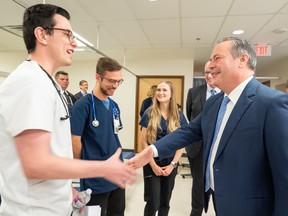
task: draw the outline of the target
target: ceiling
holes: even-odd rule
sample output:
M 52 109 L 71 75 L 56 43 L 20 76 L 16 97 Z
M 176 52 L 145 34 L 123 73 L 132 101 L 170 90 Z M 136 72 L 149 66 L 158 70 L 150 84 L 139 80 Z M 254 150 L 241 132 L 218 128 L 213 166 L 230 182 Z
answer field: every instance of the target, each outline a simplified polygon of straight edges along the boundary
M 0 52 L 22 52 L 26 50 L 22 38 L 13 33 L 22 34 L 8 27 L 21 25 L 23 13 L 26 7 L 39 3 L 49 3 L 61 6 L 68 10 L 71 16 L 71 22 L 73 30 L 94 44 L 94 48 L 113 58 L 117 59 L 129 69 L 129 61 L 139 61 L 163 59 L 195 59 L 194 71 L 201 71 L 205 63 L 209 58 L 213 47 L 216 42 L 227 36 L 232 36 L 232 30 L 242 29 L 246 32 L 241 36 L 254 44 L 272 44 L 272 56 L 266 57 L 258 57 L 257 71 L 261 71 L 271 65 L 288 58 L 288 32 L 280 33 L 273 33 L 276 28 L 288 28 L 288 0 L 282 0 L 166 0 L 160 0 L 153 2 L 146 0 L 71 0 L 67 1 L 55 0 L 1 0 L 0 17 Z M 95 60 L 95 55 L 91 50 L 86 52 L 75 52 L 74 61 Z

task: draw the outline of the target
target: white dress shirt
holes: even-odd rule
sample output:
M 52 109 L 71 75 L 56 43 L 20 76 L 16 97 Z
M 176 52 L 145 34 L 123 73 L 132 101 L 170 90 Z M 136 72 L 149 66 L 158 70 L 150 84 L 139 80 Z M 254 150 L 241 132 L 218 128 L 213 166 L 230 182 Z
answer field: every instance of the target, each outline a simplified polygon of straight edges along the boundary
M 229 97 L 230 101 L 227 105 L 226 111 L 223 118 L 216 141 L 215 142 L 214 147 L 212 151 L 210 167 L 210 187 L 213 189 L 211 190 L 215 190 L 214 183 L 214 177 L 213 166 L 221 137 L 223 133 L 224 129 L 229 118 L 231 113 L 232 113 L 233 109 L 237 102 L 239 98 L 246 86 L 253 77 L 254 76 L 250 76 L 233 90 L 229 95 L 225 94 L 224 97 L 227 96 Z M 157 148 L 152 144 L 153 145 L 150 145 L 153 150 L 153 155 L 154 157 L 158 157 L 159 156 Z M 210 85 L 207 85 L 207 92 L 208 90 L 208 86 Z M 210 93 L 211 88 L 211 86 L 209 91 Z

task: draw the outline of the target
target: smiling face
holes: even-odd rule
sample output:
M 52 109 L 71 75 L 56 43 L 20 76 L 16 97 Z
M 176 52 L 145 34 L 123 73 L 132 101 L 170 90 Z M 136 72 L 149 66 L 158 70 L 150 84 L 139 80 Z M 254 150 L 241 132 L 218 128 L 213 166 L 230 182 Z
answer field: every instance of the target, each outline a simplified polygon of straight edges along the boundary
M 119 71 L 115 71 L 109 72 L 111 71 L 106 71 L 103 76 L 102 76 L 97 73 L 96 74 L 96 78 L 101 94 L 106 98 L 108 98 L 108 96 L 113 96 L 115 91 L 123 81 L 122 75 L 122 71 L 120 69 Z
M 169 104 L 172 94 L 171 89 L 169 85 L 167 83 L 163 82 L 159 84 L 158 83 L 156 94 L 156 98 L 159 103 L 166 103 L 168 102 Z
M 215 88 L 213 77 L 209 68 L 209 65 L 210 61 L 205 64 L 204 73 L 206 82 L 211 88 Z
M 219 88 L 223 91 L 228 94 L 238 85 L 240 72 L 239 73 L 239 68 L 238 66 L 240 62 L 240 58 L 234 58 L 230 52 L 231 48 L 231 41 L 226 41 L 219 43 L 214 49 L 211 56 L 209 65 L 209 69 L 211 72 L 213 78 L 213 82 L 215 86 Z
M 79 86 L 81 91 L 85 93 L 87 93 L 88 89 L 88 82 L 84 82 L 80 85 Z
M 52 27 L 56 29 L 54 29 L 48 30 L 53 32 L 50 34 L 52 35 L 46 34 L 47 44 L 47 49 L 50 55 L 50 57 L 53 57 L 55 66 L 58 67 L 71 65 L 72 61 L 72 55 L 74 51 L 74 50 L 77 46 L 76 40 L 71 37 L 67 32 L 68 31 L 60 30 L 58 29 L 66 29 L 72 31 L 71 25 L 70 24 L 68 20 L 64 17 L 58 14 L 55 14 L 53 18 L 55 22 L 55 26 Z

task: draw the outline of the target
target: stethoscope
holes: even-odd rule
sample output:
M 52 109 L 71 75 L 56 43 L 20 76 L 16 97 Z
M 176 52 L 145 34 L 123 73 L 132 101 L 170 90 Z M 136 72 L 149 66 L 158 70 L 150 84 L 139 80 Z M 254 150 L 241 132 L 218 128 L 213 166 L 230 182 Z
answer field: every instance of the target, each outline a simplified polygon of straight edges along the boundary
M 94 98 L 94 94 L 92 89 L 91 97 L 92 103 L 93 115 L 93 119 L 92 124 L 94 127 L 98 127 L 99 125 L 99 121 L 97 120 L 96 113 L 96 108 Z M 113 110 L 113 118 L 119 120 L 119 112 L 115 105 L 114 101 L 108 97 L 109 102 L 113 103 L 112 104 Z
M 67 105 L 62 96 L 60 90 L 58 86 L 53 79 L 43 67 L 39 64 L 38 64 L 41 69 L 48 77 L 51 81 L 59 96 L 61 100 L 65 110 L 66 114 L 65 116 L 61 117 L 60 118 L 61 122 L 62 121 L 66 120 L 70 118 L 68 110 Z M 30 59 L 26 59 L 26 61 L 30 62 L 32 60 Z

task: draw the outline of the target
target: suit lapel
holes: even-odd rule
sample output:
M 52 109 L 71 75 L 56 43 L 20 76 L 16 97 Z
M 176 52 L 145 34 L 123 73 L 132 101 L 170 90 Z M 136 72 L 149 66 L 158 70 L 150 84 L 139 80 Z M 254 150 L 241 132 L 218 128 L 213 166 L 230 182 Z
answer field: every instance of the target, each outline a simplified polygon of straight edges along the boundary
M 245 113 L 253 101 L 253 97 L 255 94 L 256 89 L 259 84 L 259 83 L 254 77 L 247 85 L 238 100 L 227 122 L 220 141 L 216 155 L 215 160 L 216 161 L 223 151 L 229 140 L 229 139 L 237 126 L 242 117 Z

